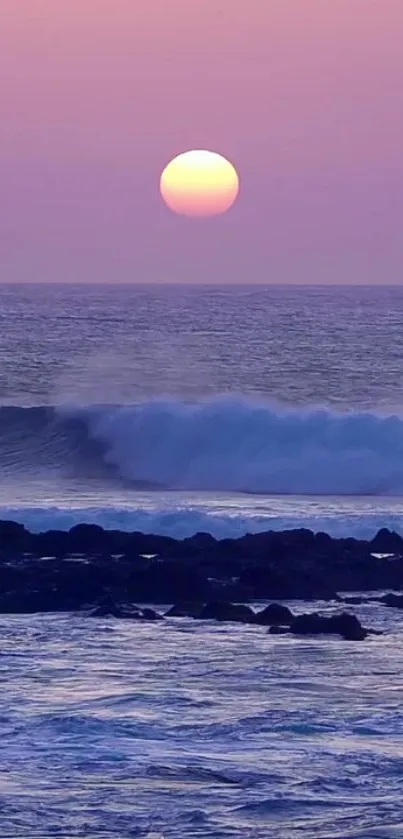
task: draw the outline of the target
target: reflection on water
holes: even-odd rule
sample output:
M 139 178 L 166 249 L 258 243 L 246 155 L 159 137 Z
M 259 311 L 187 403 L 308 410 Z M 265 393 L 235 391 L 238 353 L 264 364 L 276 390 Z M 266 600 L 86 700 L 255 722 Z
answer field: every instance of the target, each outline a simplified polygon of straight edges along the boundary
M 312 640 L 268 635 L 264 627 L 214 624 L 172 619 L 161 625 L 89 619 L 82 616 L 1 616 L 0 629 L 2 637 L 0 711 L 2 742 L 0 753 L 0 833 L 6 839 L 64 837 L 74 839 L 132 839 L 138 837 L 237 839 L 338 839 L 352 837 L 392 836 L 403 819 L 401 791 L 403 670 L 402 615 L 373 603 L 356 609 L 363 623 L 387 632 L 357 644 L 334 638 Z M 332 611 L 332 605 L 320 603 L 308 606 Z M 291 604 L 294 611 L 306 610 L 307 604 Z

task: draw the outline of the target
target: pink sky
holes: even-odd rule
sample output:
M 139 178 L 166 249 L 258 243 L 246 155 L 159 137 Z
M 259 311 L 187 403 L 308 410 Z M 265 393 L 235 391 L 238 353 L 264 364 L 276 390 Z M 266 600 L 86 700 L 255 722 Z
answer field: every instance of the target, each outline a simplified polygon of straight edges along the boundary
M 24 0 L 1 0 L 0 23 L 0 229 L 2 281 L 203 282 L 403 282 L 403 0 Z M 169 212 L 157 192 L 160 172 L 171 157 L 191 147 L 212 149 L 228 156 L 240 172 L 241 192 L 236 207 L 224 216 L 205 220 L 181 218 Z

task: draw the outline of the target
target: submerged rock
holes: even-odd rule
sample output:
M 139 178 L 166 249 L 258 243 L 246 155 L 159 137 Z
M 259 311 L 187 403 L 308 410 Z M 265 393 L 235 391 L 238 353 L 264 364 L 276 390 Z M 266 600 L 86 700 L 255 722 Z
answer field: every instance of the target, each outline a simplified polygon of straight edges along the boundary
M 294 620 L 294 616 L 290 609 L 282 604 L 272 603 L 261 611 L 255 614 L 254 623 L 265 626 L 290 626 Z
M 150 608 L 146 608 L 141 610 L 141 619 L 149 621 L 159 621 L 163 620 L 163 615 L 162 615 L 158 613 L 154 610 Z
M 286 626 L 274 625 L 269 627 L 268 633 L 272 635 L 279 635 L 290 634 L 291 630 L 290 626 Z
M 156 621 L 164 618 L 151 608 L 146 608 L 142 609 L 135 605 L 129 606 L 115 603 L 112 598 L 106 598 L 89 613 L 89 617 L 100 618 L 112 618 L 143 621 Z
M 199 615 L 200 620 L 211 620 L 246 623 L 255 623 L 255 613 L 249 606 L 242 604 L 235 604 L 224 602 L 214 602 L 206 604 Z
M 397 595 L 393 593 L 390 593 L 379 599 L 379 602 L 383 603 L 387 606 L 393 608 L 399 609 L 403 609 L 403 595 Z
M 197 602 L 180 602 L 171 607 L 165 615 L 165 617 L 190 618 L 200 618 L 201 613 L 204 608 L 204 604 Z
M 365 604 L 368 602 L 370 602 L 369 598 L 365 598 L 360 596 L 348 596 L 342 598 L 342 602 L 348 605 L 360 605 Z
M 363 640 L 368 636 L 368 631 L 364 629 L 356 616 L 345 612 L 327 617 L 317 613 L 305 614 L 297 616 L 291 626 L 292 634 L 301 635 L 334 634 L 340 635 L 346 640 L 352 640 L 354 641 Z
M 96 607 L 89 612 L 89 617 L 100 618 L 111 618 L 109 617 L 118 618 L 123 618 L 123 610 L 117 606 L 108 608 L 101 605 Z

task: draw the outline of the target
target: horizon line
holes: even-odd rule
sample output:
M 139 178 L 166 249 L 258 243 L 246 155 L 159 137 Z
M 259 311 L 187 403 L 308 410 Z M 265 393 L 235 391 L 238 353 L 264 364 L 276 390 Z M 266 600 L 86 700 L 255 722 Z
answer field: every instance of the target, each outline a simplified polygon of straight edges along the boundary
M 117 282 L 113 281 L 91 280 L 82 281 L 72 280 L 55 281 L 49 280 L 31 280 L 0 281 L 0 287 L 31 286 L 43 286 L 108 287 L 140 287 L 145 288 L 152 287 L 165 288 L 169 287 L 202 288 L 309 288 L 396 288 L 403 287 L 403 279 L 399 282 L 367 282 L 363 281 L 345 282 L 258 282 L 243 282 L 237 281 L 229 282 L 153 281 L 131 281 L 121 280 Z

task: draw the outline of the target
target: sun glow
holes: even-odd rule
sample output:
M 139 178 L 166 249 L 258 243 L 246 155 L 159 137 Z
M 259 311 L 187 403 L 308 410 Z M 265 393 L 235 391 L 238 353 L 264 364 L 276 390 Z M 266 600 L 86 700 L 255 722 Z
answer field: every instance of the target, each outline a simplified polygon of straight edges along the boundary
M 225 158 L 217 153 L 205 150 L 192 150 L 175 157 L 165 168 L 161 175 L 160 184 L 161 195 L 168 207 L 176 213 L 188 216 L 202 217 L 219 215 L 226 212 L 234 203 L 239 191 L 239 177 L 233 165 Z

